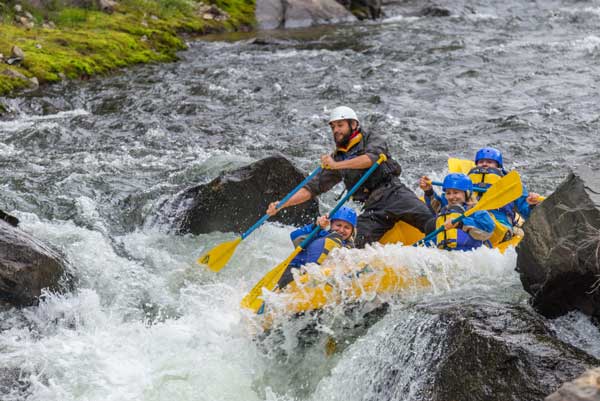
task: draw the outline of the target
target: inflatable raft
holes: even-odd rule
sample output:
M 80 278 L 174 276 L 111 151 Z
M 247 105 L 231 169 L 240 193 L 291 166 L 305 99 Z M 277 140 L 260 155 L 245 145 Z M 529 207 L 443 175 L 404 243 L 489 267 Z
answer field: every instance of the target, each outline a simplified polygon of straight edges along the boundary
M 315 274 L 305 273 L 292 282 L 276 295 L 278 305 L 271 305 L 267 299 L 260 314 L 270 315 L 269 320 L 273 318 L 272 314 L 279 314 L 291 315 L 320 309 L 327 306 L 355 300 L 368 299 L 377 296 L 401 294 L 406 291 L 414 292 L 431 287 L 431 283 L 425 275 L 417 275 L 404 267 L 392 267 L 381 264 L 370 264 L 356 267 L 343 273 L 342 279 L 333 275 L 341 273 L 325 267 L 318 269 Z M 401 221 L 381 239 L 380 243 L 387 244 L 401 242 L 405 244 L 412 244 L 424 237 L 421 232 L 408 224 Z M 511 240 L 498 244 L 495 248 L 503 252 L 510 246 L 516 246 L 523 237 L 515 236 Z

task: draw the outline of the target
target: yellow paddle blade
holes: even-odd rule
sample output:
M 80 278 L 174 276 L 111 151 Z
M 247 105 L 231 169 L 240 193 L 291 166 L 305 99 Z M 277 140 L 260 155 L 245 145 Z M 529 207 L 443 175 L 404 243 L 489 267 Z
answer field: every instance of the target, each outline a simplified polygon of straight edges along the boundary
M 264 288 L 272 292 L 274 290 L 281 277 L 290 263 L 302 250 L 302 248 L 298 246 L 288 257 L 288 258 L 274 268 L 261 279 L 241 301 L 241 306 L 257 313 L 264 302 L 259 298 L 262 294 L 263 287 Z
M 236 248 L 241 241 L 243 237 L 238 237 L 237 239 L 220 244 L 213 248 L 208 252 L 204 254 L 197 259 L 197 263 L 201 265 L 205 265 L 214 272 L 218 272 L 224 267 L 231 257 Z
M 523 192 L 523 186 L 518 172 L 512 171 L 498 181 L 490 187 L 487 190 L 474 207 L 465 212 L 465 216 L 468 216 L 479 210 L 491 210 L 500 208 L 522 196 Z
M 459 173 L 468 174 L 471 169 L 475 167 L 475 163 L 471 160 L 454 158 L 448 158 L 448 167 L 449 173 Z

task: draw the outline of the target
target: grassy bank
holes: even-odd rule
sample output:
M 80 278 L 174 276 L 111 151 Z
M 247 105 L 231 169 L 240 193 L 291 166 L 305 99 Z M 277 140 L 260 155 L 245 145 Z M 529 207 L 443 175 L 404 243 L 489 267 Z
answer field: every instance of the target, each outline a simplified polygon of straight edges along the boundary
M 122 0 L 112 7 L 111 12 L 100 11 L 101 3 L 88 0 L 85 8 L 66 6 L 58 0 L 40 2 L 44 5 L 37 8 L 25 2 L 0 2 L 0 52 L 4 57 L 0 62 L 0 97 L 34 85 L 30 79 L 35 77 L 40 84 L 52 83 L 64 79 L 79 79 L 99 74 L 104 74 L 121 67 L 141 63 L 172 61 L 176 59 L 176 52 L 185 48 L 181 33 L 199 34 L 246 29 L 254 26 L 254 0 L 207 0 L 208 4 L 193 0 Z M 25 53 L 22 61 L 12 54 L 13 45 L 19 48 Z

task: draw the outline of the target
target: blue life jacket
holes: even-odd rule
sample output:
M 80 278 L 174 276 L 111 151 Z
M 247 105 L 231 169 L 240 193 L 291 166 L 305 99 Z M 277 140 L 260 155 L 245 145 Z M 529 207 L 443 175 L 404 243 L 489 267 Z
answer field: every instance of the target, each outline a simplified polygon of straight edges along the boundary
M 277 287 L 281 289 L 288 285 L 293 279 L 292 268 L 298 268 L 309 263 L 314 263 L 321 264 L 332 249 L 344 246 L 349 246 L 351 242 L 342 240 L 341 235 L 335 232 L 320 230 L 311 241 L 289 264 L 277 283 Z M 294 231 L 290 235 L 291 239 L 296 247 L 315 229 L 315 224 L 310 224 Z
M 341 235 L 336 232 L 321 230 L 317 234 L 309 244 L 290 262 L 290 266 L 299 267 L 309 263 L 314 263 L 321 264 L 328 255 L 331 250 L 340 247 L 347 246 L 348 242 L 343 240 L 342 239 Z M 293 243 L 297 245 L 315 228 L 315 224 L 311 224 L 294 231 L 290 235 Z

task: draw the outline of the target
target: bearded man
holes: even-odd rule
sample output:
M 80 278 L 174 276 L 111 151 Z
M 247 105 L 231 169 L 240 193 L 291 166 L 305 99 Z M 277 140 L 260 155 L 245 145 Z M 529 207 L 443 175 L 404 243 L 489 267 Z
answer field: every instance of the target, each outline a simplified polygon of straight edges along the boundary
M 329 120 L 329 124 L 336 146 L 334 153 L 321 156 L 321 162 L 324 169 L 286 202 L 281 208 L 277 209 L 278 201 L 270 203 L 266 213 L 273 216 L 281 209 L 303 203 L 329 190 L 342 180 L 347 188 L 352 188 L 362 176 L 378 159 L 383 152 L 388 159 L 380 165 L 353 195 L 353 200 L 364 204 L 364 211 L 358 218 L 355 243 L 357 247 L 363 247 L 367 244 L 377 241 L 401 219 L 424 233 L 432 232 L 436 227 L 431 223 L 433 215 L 424 203 L 420 201 L 414 193 L 400 181 L 401 166 L 390 155 L 385 141 L 381 138 L 363 131 L 356 113 L 350 107 L 340 106 L 332 110 Z

